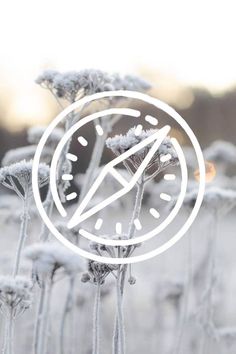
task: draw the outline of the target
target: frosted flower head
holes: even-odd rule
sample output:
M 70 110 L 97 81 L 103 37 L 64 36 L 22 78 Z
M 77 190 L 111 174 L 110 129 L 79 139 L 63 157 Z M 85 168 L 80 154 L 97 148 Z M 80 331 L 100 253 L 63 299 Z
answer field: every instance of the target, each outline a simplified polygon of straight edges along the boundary
M 223 215 L 230 211 L 235 205 L 236 207 L 236 191 L 231 190 L 217 187 L 210 187 L 205 190 L 203 202 L 203 207 L 204 207 L 211 211 L 215 213 L 215 212 L 219 215 Z M 192 209 L 196 202 L 196 200 L 198 193 L 198 189 L 194 189 L 186 193 L 185 198 L 183 204 L 185 207 L 190 208 Z
M 45 70 L 41 75 L 40 74 L 36 80 L 36 83 L 42 86 L 43 88 L 52 89 L 54 88 L 54 82 L 56 77 L 59 73 L 58 71 L 54 70 Z
M 88 271 L 83 274 L 81 280 L 83 282 L 89 282 L 93 284 L 100 284 L 100 285 L 104 284 L 106 278 L 113 270 L 117 268 L 117 266 L 116 265 L 112 265 L 101 263 L 91 260 L 89 260 L 88 263 Z
M 54 83 L 54 88 L 56 93 L 59 98 L 63 98 L 71 102 L 73 102 L 77 99 L 82 95 L 86 95 L 106 91 L 113 90 L 114 86 L 112 85 L 113 77 L 107 73 L 99 70 L 91 70 L 74 71 L 63 73 L 56 76 Z
M 225 163 L 232 164 L 236 164 L 236 147 L 235 145 L 231 143 L 226 141 L 222 141 L 218 140 L 218 141 L 213 142 L 209 147 L 204 150 L 204 155 L 205 159 L 216 163 L 220 163 L 225 164 Z
M 36 83 L 40 84 L 41 86 L 50 90 L 58 97 L 65 99 L 70 102 L 74 102 L 82 96 L 106 91 L 123 90 L 145 91 L 150 88 L 150 85 L 145 81 L 135 76 L 127 75 L 123 77 L 119 75 L 112 75 L 101 70 L 91 69 L 87 69 L 79 71 L 73 71 L 62 73 L 52 70 L 46 70 L 37 78 Z
M 47 127 L 45 126 L 35 126 L 29 128 L 27 134 L 28 142 L 32 144 L 38 144 L 41 138 Z M 56 146 L 63 136 L 64 134 L 64 130 L 61 128 L 57 128 L 59 127 L 55 128 L 54 128 L 52 132 L 48 138 L 46 143 L 47 143 L 48 146 Z
M 37 146 L 35 145 L 31 145 L 27 146 L 21 147 L 7 151 L 2 160 L 2 164 L 3 166 L 7 166 L 14 163 L 19 162 L 23 160 L 29 161 L 33 159 L 34 157 Z M 41 157 L 42 161 L 47 162 L 51 161 L 54 151 L 53 149 L 49 147 L 45 147 L 42 152 Z
M 152 129 L 140 132 L 142 133 L 138 137 L 135 133 L 136 127 L 132 127 L 125 135 L 117 135 L 113 137 L 106 140 L 106 146 L 113 151 L 116 156 L 120 155 L 139 143 L 151 135 L 153 135 L 157 130 Z M 160 171 L 164 169 L 170 165 L 177 165 L 178 161 L 177 154 L 173 148 L 169 137 L 166 137 L 163 141 L 158 150 L 154 155 L 147 168 L 148 169 L 156 164 L 158 170 Z M 146 156 L 152 144 L 151 144 L 138 151 L 133 155 L 126 160 L 133 166 L 135 170 L 138 168 Z M 161 157 L 167 154 L 171 154 L 171 159 L 166 162 L 161 162 Z
M 15 317 L 22 313 L 31 306 L 32 302 L 32 283 L 26 278 L 19 276 L 15 277 L 5 276 L 0 276 L 0 308 L 3 313 L 8 313 L 6 312 L 13 309 L 13 316 Z
M 25 198 L 32 193 L 32 161 L 28 162 L 24 160 L 17 163 L 10 165 L 11 166 L 6 166 L 0 169 L 0 183 L 9 188 L 14 190 L 17 194 L 23 198 Z M 39 165 L 38 174 L 38 182 L 39 186 L 42 186 L 48 182 L 49 172 L 49 167 L 43 163 Z
M 81 271 L 83 268 L 83 261 L 78 255 L 71 251 L 61 245 L 54 243 L 37 243 L 28 247 L 25 251 L 25 257 L 33 262 L 33 272 L 35 275 L 38 282 L 41 283 L 44 279 L 48 278 L 52 280 L 55 274 L 59 269 L 66 273 L 67 275 L 71 275 Z
M 114 85 L 116 90 L 121 90 L 140 91 L 145 91 L 150 89 L 152 87 L 151 86 L 148 82 L 144 80 L 139 77 L 131 75 L 127 75 L 123 77 L 116 75 L 114 81 Z

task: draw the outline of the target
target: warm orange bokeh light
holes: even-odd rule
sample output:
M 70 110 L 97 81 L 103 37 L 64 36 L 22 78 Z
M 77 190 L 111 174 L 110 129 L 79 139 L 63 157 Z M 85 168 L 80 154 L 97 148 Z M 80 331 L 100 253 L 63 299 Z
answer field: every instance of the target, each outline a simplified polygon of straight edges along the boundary
M 212 182 L 216 175 L 216 170 L 215 166 L 212 162 L 206 161 L 205 162 L 205 167 L 206 171 L 205 178 L 206 183 L 208 183 Z M 199 180 L 199 170 L 196 170 L 194 173 L 195 178 L 198 182 Z

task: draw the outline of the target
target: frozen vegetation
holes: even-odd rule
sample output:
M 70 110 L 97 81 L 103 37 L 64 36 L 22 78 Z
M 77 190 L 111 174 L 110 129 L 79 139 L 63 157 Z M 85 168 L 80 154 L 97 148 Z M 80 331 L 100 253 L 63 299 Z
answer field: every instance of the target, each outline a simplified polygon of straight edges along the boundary
M 32 196 L 32 159 L 37 145 L 46 127 L 41 126 L 28 129 L 28 146 L 11 150 L 3 158 L 0 174 L 1 191 L 0 208 L 1 235 L 0 242 L 1 251 L 0 298 L 0 343 L 3 354 L 141 354 L 145 353 L 154 354 L 236 354 L 236 316 L 235 297 L 236 289 L 235 266 L 235 235 L 236 177 L 234 173 L 236 164 L 236 147 L 229 142 L 217 141 L 204 150 L 205 159 L 214 164 L 218 175 L 208 182 L 201 212 L 186 236 L 173 248 L 159 257 L 134 266 L 105 264 L 94 261 L 86 261 L 57 242 L 49 232 L 37 213 Z M 36 83 L 49 91 L 57 101 L 60 109 L 86 95 L 103 91 L 120 90 L 148 91 L 150 85 L 138 77 L 114 75 L 95 70 L 62 73 L 48 69 L 37 78 Z M 117 240 L 135 238 L 137 230 L 134 226 L 141 213 L 141 209 L 148 210 L 162 190 L 163 180 L 159 178 L 169 167 L 178 167 L 178 158 L 167 136 L 136 184 L 135 192 L 122 202 L 111 208 L 109 219 L 116 213 L 126 219 L 127 210 L 132 208 L 127 234 L 108 232 L 103 238 Z M 73 181 L 80 191 L 80 200 L 84 196 L 101 167 L 101 160 L 105 147 L 113 157 L 118 156 L 150 135 L 154 130 L 143 130 L 140 135 L 135 133 L 137 127 L 130 128 L 125 134 L 117 135 L 113 130 L 120 117 L 116 116 L 107 123 L 106 119 L 100 121 L 104 134 L 96 137 L 90 161 L 84 174 L 78 174 Z M 49 188 L 49 165 L 55 148 L 63 135 L 79 117 L 72 114 L 64 125 L 54 130 L 44 151 L 43 160 L 39 167 L 39 186 L 44 197 L 44 206 L 49 218 L 54 215 L 53 201 Z M 112 247 L 91 242 L 88 246 L 90 253 L 111 257 L 130 257 L 145 248 L 145 244 Z M 120 173 L 126 178 L 135 174 L 151 147 L 147 146 L 127 159 Z M 196 201 L 197 183 L 192 172 L 181 214 L 183 220 Z M 81 240 L 77 229 L 69 230 L 59 219 L 55 225 L 68 239 L 78 245 Z M 70 173 L 73 166 L 64 158 L 70 147 L 68 143 L 59 163 L 59 174 Z M 70 185 L 69 181 L 59 180 L 60 198 L 65 200 L 65 194 Z M 188 169 L 193 169 L 193 152 L 186 146 Z M 169 191 L 173 196 L 178 194 L 176 187 L 177 180 L 169 182 Z M 109 178 L 106 182 L 106 191 L 116 189 Z M 171 154 L 170 160 L 163 161 L 162 155 Z

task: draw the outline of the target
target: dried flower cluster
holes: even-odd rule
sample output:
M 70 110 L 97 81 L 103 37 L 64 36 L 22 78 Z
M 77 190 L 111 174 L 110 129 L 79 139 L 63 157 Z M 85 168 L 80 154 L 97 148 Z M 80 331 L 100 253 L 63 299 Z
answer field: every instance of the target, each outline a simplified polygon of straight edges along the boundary
M 118 75 L 111 75 L 106 72 L 99 70 L 91 70 L 73 71 L 64 73 L 60 73 L 53 70 L 48 70 L 41 74 L 35 82 L 55 93 L 58 98 L 62 98 L 72 102 L 84 95 L 89 95 L 89 94 L 107 91 L 122 90 L 130 90 L 143 91 L 150 88 L 149 84 L 143 80 L 134 76 L 126 76 L 122 77 Z
M 0 183 L 9 188 L 15 190 L 15 192 L 25 199 L 26 194 L 31 194 L 32 180 L 32 161 L 28 162 L 24 160 L 17 163 L 13 164 L 9 166 L 6 166 L 0 169 Z M 40 163 L 38 171 L 38 182 L 39 186 L 43 186 L 48 181 L 49 173 L 49 168 L 46 164 Z
M 33 261 L 33 272 L 35 275 L 37 280 L 41 283 L 42 279 L 46 277 L 50 277 L 52 279 L 54 276 L 56 271 L 61 270 L 68 275 L 75 274 L 83 269 L 83 262 L 80 257 L 71 251 L 59 244 L 53 243 L 38 243 L 28 247 L 25 251 L 25 257 Z
M 14 278 L 7 276 L 0 276 L 0 308 L 2 312 L 6 314 L 6 312 L 13 311 L 13 318 L 15 318 L 26 310 L 31 306 L 32 302 L 32 285 L 30 281 L 26 278 L 18 276 Z

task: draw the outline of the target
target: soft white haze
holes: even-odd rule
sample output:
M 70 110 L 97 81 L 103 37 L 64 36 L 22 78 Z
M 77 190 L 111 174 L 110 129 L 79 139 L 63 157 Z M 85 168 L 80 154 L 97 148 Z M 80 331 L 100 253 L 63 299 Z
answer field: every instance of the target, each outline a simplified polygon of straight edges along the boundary
M 85 1 L 71 0 L 66 1 L 46 0 L 34 1 L 30 0 L 10 1 L 2 2 L 0 16 L 1 41 L 0 52 L 0 62 L 1 84 L 13 90 L 16 97 L 13 110 L 20 111 L 21 105 L 27 105 L 21 100 L 28 100 L 29 94 L 33 99 L 33 80 L 44 67 L 52 67 L 62 70 L 80 69 L 87 67 L 93 67 L 113 71 L 137 73 L 142 72 L 153 72 L 174 80 L 182 84 L 194 85 L 206 87 L 214 92 L 224 90 L 234 85 L 236 81 L 235 20 L 236 1 L 192 1 L 188 0 L 170 1 L 145 0 L 140 1 L 122 0 Z

